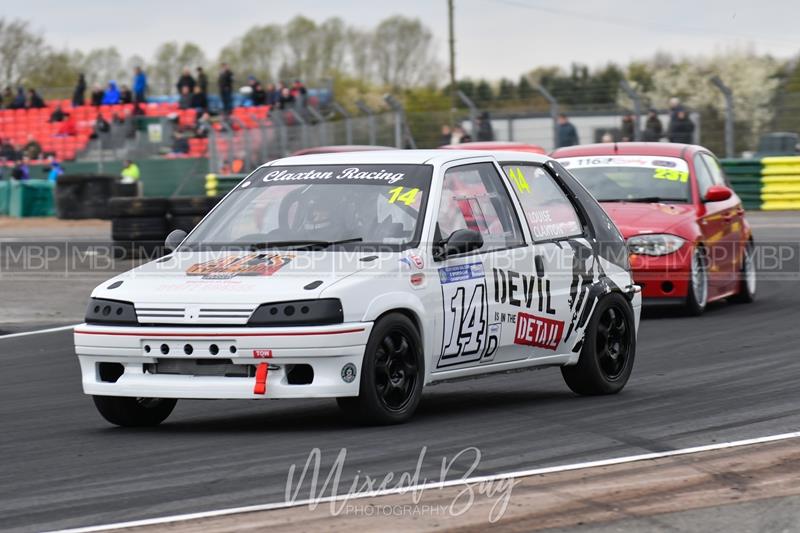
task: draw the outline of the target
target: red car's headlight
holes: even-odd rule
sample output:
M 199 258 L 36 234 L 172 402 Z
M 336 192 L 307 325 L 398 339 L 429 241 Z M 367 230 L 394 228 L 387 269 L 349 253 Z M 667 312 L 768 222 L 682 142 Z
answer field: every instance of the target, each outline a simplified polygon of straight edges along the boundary
M 627 240 L 628 249 L 630 253 L 635 254 L 654 256 L 663 256 L 674 252 L 680 249 L 686 242 L 683 238 L 669 234 L 645 234 L 632 237 Z

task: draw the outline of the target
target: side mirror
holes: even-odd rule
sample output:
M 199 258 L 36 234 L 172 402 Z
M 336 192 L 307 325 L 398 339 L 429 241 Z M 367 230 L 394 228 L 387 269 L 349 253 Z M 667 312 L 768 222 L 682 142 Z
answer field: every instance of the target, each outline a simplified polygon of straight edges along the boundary
M 438 251 L 435 255 L 437 259 L 443 259 L 449 256 L 466 253 L 481 248 L 484 243 L 481 233 L 477 231 L 466 229 L 460 229 L 455 231 L 444 241 L 438 244 Z
M 708 188 L 705 195 L 704 200 L 706 202 L 715 202 L 724 201 L 730 199 L 733 193 L 731 189 L 725 186 L 719 185 L 715 185 Z
M 165 246 L 169 251 L 173 251 L 180 245 L 182 241 L 186 238 L 187 234 L 184 230 L 179 229 L 175 229 L 168 235 L 165 241 Z

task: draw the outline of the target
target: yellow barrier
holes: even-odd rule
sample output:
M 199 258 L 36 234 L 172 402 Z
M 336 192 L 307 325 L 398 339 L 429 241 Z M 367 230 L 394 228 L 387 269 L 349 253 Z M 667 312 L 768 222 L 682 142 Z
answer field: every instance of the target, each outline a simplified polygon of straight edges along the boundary
M 762 185 L 761 196 L 763 210 L 800 210 L 800 156 L 783 156 L 781 157 L 766 157 L 762 159 L 763 168 L 761 181 Z
M 205 184 L 206 195 L 209 197 L 213 197 L 217 196 L 219 183 L 216 174 L 211 173 L 206 175 Z

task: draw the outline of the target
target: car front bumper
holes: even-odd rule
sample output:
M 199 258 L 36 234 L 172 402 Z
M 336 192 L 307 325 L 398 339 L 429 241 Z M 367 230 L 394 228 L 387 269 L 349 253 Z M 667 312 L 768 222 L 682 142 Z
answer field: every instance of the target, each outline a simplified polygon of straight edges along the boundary
M 341 397 L 358 395 L 362 360 L 373 323 L 347 323 L 328 326 L 267 328 L 237 327 L 212 328 L 202 327 L 133 327 L 81 325 L 74 329 L 75 350 L 81 367 L 83 389 L 86 394 L 113 396 L 198 399 L 263 399 Z M 309 381 L 306 366 L 301 385 L 289 375 L 300 365 L 309 365 L 314 374 Z M 235 369 L 234 373 L 220 372 L 222 368 Z
M 667 301 L 684 299 L 688 294 L 689 285 L 691 278 L 691 254 L 677 253 L 660 256 L 630 255 L 630 260 L 634 282 L 642 287 L 642 297 L 645 302 Z

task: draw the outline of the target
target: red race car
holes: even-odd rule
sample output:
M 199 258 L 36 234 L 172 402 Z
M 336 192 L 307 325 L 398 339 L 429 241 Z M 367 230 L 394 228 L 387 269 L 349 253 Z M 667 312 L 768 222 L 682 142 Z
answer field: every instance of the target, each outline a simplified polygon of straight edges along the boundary
M 729 186 L 717 158 L 708 150 L 700 146 L 668 143 L 646 143 L 633 142 L 584 145 L 558 149 L 551 154 L 595 196 L 626 238 L 635 280 L 643 289 L 643 298 L 652 303 L 682 303 L 691 314 L 702 314 L 708 302 L 724 298 L 742 302 L 752 302 L 756 292 L 756 277 L 752 231 L 739 198 Z

